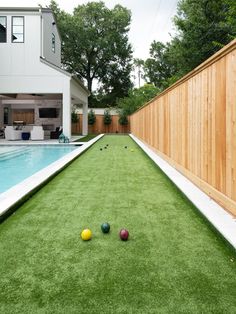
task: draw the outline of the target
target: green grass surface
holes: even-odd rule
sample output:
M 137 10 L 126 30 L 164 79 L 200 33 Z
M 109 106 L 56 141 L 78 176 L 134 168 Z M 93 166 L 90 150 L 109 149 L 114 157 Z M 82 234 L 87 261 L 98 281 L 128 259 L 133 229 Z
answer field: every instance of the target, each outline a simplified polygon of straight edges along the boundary
M 92 139 L 96 137 L 97 136 L 99 135 L 97 134 L 87 134 L 89 135 L 85 136 L 84 137 L 74 141 L 75 142 L 87 142 Z
M 97 313 L 220 313 L 236 313 L 236 254 L 205 221 L 194 208 L 128 136 L 105 136 L 17 210 L 17 212 L 0 225 L 0 313 Z M 80 238 L 80 231 L 87 226 L 93 231 L 93 240 L 84 243 Z M 130 240 L 126 242 L 119 241 L 118 232 L 123 226 L 130 230 Z M 105 220 L 111 224 L 111 232 L 107 236 L 101 233 L 100 226 Z M 99 150 L 109 143 L 108 149 Z M 123 148 L 128 144 L 128 149 Z

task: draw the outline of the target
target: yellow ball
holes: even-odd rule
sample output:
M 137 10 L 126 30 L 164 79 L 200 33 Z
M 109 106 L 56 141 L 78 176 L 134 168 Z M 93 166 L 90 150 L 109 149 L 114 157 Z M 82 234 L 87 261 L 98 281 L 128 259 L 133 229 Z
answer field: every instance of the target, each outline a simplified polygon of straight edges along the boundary
M 91 239 L 92 237 L 92 233 L 90 229 L 85 229 L 81 232 L 81 236 L 82 240 L 87 241 Z

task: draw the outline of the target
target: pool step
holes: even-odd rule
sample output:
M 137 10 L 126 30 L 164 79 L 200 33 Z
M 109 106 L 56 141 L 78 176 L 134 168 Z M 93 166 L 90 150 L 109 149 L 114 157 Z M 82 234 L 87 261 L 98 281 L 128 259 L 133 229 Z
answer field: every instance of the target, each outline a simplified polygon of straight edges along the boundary
M 29 147 L 19 147 L 19 149 L 16 149 L 2 153 L 0 153 L 0 161 L 4 161 L 15 157 L 18 156 L 25 154 L 25 153 L 30 151 L 32 149 Z

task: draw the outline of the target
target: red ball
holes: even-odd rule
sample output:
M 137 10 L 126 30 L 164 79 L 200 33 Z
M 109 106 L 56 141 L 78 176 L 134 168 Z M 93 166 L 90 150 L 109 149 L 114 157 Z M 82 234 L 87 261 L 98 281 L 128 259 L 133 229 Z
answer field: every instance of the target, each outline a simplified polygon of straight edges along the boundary
M 128 230 L 124 229 L 121 229 L 119 235 L 121 240 L 123 241 L 127 241 L 128 240 L 129 234 Z

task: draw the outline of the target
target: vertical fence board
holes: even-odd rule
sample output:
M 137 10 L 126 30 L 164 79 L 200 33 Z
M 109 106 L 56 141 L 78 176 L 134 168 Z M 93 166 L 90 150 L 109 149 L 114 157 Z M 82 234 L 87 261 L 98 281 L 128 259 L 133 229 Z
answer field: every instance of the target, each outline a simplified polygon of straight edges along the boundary
M 163 157 L 229 211 L 236 216 L 236 39 L 182 79 L 155 98 L 152 102 L 141 108 L 131 116 L 131 132 L 155 149 Z

